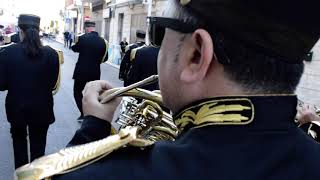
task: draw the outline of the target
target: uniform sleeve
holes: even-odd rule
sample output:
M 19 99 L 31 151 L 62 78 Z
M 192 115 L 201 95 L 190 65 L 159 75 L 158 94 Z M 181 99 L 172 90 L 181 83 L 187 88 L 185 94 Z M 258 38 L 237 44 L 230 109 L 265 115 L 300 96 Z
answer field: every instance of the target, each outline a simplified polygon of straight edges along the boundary
M 76 44 L 71 47 L 74 52 L 80 52 L 81 47 L 82 37 L 79 37 L 79 40 Z
M 8 77 L 7 73 L 8 71 L 7 67 L 8 68 L 6 60 L 7 52 L 4 50 L 0 50 L 0 91 L 4 91 L 8 89 Z
M 102 139 L 110 135 L 111 131 L 111 125 L 110 123 L 106 121 L 93 116 L 85 116 L 81 126 L 76 132 L 74 136 L 69 143 L 68 146 L 73 146 L 87 143 Z
M 121 62 L 120 66 L 119 75 L 119 79 L 121 80 L 125 80 L 127 68 L 129 61 L 130 63 L 130 58 L 131 50 L 127 50 L 125 53 L 125 54 Z

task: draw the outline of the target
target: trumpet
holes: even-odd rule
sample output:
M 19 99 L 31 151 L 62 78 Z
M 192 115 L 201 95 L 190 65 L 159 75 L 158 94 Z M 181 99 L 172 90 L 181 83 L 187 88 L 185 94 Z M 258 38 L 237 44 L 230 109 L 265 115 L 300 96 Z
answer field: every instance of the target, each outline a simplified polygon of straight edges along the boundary
M 117 97 L 122 96 L 131 96 L 124 98 L 120 104 L 118 116 L 114 117 L 113 121 L 115 125 L 113 126 L 118 126 L 118 130 L 119 130 L 128 126 L 141 127 L 140 136 L 145 139 L 153 141 L 153 142 L 161 140 L 169 140 L 174 141 L 177 136 L 179 131 L 175 124 L 173 123 L 171 115 L 164 111 L 161 107 L 163 105 L 162 98 L 159 92 L 151 92 L 143 89 L 137 88 L 145 85 L 156 82 L 158 79 L 158 75 L 154 75 L 144 80 L 126 87 L 122 88 L 118 88 L 109 90 L 101 94 L 100 99 L 100 103 L 105 103 Z M 145 99 L 139 104 L 135 98 Z
M 149 83 L 155 82 L 158 78 L 157 76 L 152 76 L 147 79 L 127 87 L 108 90 L 100 95 L 100 102 L 105 103 L 117 97 L 125 96 L 121 102 L 118 108 L 120 112 L 119 115 L 114 117 L 115 120 L 113 126 L 118 125 L 118 133 L 107 137 L 103 139 L 86 144 L 65 148 L 56 153 L 41 157 L 19 168 L 15 172 L 15 178 L 21 180 L 31 180 L 49 179 L 54 175 L 67 173 L 75 170 L 92 163 L 110 154 L 111 152 L 129 145 L 143 148 L 161 140 L 174 141 L 178 135 L 179 131 L 173 122 L 171 115 L 163 111 L 161 107 L 163 105 L 161 95 L 157 92 L 152 92 L 138 88 Z M 144 99 L 140 104 L 135 98 L 141 98 Z

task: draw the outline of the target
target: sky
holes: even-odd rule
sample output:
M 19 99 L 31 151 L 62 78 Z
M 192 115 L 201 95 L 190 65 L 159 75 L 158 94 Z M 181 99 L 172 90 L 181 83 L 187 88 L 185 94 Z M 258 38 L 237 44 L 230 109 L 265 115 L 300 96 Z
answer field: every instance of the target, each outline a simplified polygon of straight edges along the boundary
M 10 4 L 14 4 L 14 8 L 9 8 L 14 11 L 15 14 L 19 14 L 24 13 L 33 14 L 37 15 L 41 17 L 41 22 L 42 26 L 50 23 L 51 20 L 57 20 L 60 18 L 59 14 L 60 10 L 64 10 L 64 6 L 65 0 L 0 0 L 0 8 L 2 8 L 1 6 L 7 6 L 11 7 Z

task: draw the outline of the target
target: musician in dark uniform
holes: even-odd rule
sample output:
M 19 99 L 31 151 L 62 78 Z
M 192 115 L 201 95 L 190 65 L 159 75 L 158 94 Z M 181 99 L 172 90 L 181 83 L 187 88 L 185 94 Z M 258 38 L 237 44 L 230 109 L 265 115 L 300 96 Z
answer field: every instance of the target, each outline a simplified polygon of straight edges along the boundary
M 135 43 L 128 45 L 125 49 L 125 53 L 122 59 L 120 66 L 119 75 L 119 79 L 124 81 L 124 86 L 128 86 L 128 83 L 127 78 L 128 72 L 131 67 L 131 51 L 134 49 L 145 45 L 144 38 L 145 40 L 145 31 L 139 30 L 137 30 L 136 33 L 136 38 L 137 38 Z
M 296 2 L 288 0 L 277 1 L 235 0 L 231 1 L 221 0 L 170 0 L 165 17 L 150 17 L 151 26 L 156 31 L 150 35 L 152 43 L 156 39 L 163 39 L 160 50 L 158 58 L 159 83 L 164 103 L 173 113 L 173 120 L 181 132 L 175 142 L 161 141 L 145 147 L 126 146 L 116 150 L 105 156 L 100 154 L 95 161 L 53 178 L 58 180 L 87 179 L 154 179 L 158 180 L 169 179 L 182 179 L 257 180 L 266 179 L 279 180 L 288 179 L 293 180 L 320 179 L 320 145 L 299 128 L 294 121 L 297 110 L 297 98 L 294 93 L 304 69 L 303 58 L 310 50 L 319 38 L 320 32 L 320 23 L 315 23 L 319 18 L 313 14 L 318 10 L 318 1 L 310 0 Z M 104 104 L 99 103 L 99 95 L 102 91 L 112 88 L 106 81 L 89 82 L 84 91 L 83 106 L 85 117 L 82 126 L 77 132 L 69 145 L 87 143 L 110 135 L 110 123 L 119 100 Z M 130 135 L 123 133 L 112 137 L 111 141 L 118 142 Z M 159 37 L 157 31 L 165 28 L 165 37 Z M 68 150 L 68 158 L 74 153 L 76 158 L 84 156 Z
M 83 116 L 82 107 L 82 92 L 87 82 L 100 79 L 101 72 L 100 68 L 100 64 L 104 62 L 107 58 L 107 53 L 108 45 L 107 41 L 100 37 L 98 33 L 95 30 L 95 22 L 86 21 L 84 25 L 86 34 L 80 36 L 78 42 L 72 46 L 72 50 L 79 53 L 79 57 L 77 62 L 75 68 L 73 76 L 74 82 L 74 97 L 78 108 L 81 114 L 79 118 L 80 120 Z
M 8 91 L 5 103 L 7 118 L 11 126 L 10 133 L 11 131 L 14 152 L 15 166 L 17 168 L 45 154 L 45 150 L 47 133 L 49 127 L 55 120 L 53 109 L 54 104 L 52 91 L 57 88 L 59 72 L 59 58 L 57 52 L 48 46 L 43 46 L 40 40 L 39 33 L 40 17 L 32 15 L 21 14 L 18 20 L 18 24 L 20 31 L 21 42 L 8 46 L 0 51 L 0 91 Z M 27 135 L 29 135 L 30 153 L 30 161 L 28 157 Z
M 128 41 L 127 43 L 126 38 L 123 38 L 123 41 L 120 42 L 121 56 L 122 57 L 125 52 L 126 45 L 127 47 L 128 45 Z
M 160 48 L 155 47 L 151 46 L 146 47 L 136 48 L 132 50 L 131 68 L 129 70 L 127 75 L 127 79 L 128 85 L 130 85 L 143 80 L 151 76 L 151 75 L 155 75 L 158 74 L 157 71 L 157 61 L 159 50 Z M 152 91 L 155 90 L 159 90 L 159 86 L 157 82 L 141 87 L 144 89 Z

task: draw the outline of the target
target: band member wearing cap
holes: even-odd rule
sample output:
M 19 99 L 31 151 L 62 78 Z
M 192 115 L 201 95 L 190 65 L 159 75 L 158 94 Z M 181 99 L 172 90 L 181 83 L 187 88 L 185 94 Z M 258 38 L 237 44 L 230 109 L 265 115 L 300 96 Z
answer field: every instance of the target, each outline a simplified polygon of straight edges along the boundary
M 140 47 L 136 48 L 131 51 L 131 59 L 130 57 L 131 67 L 127 74 L 127 85 L 130 85 L 143 80 L 151 76 L 152 75 L 154 75 L 158 74 L 157 71 L 157 59 L 159 51 L 159 48 L 151 46 L 147 47 Z M 159 90 L 159 86 L 157 82 L 155 83 L 149 84 L 142 87 L 144 89 L 151 91 L 155 90 Z
M 145 44 L 144 39 L 145 41 L 145 31 L 141 30 L 137 30 L 136 33 L 136 38 L 137 38 L 135 43 L 128 45 L 125 49 L 125 53 L 122 59 L 120 66 L 119 75 L 119 79 L 124 81 L 124 86 L 128 86 L 129 84 L 127 80 L 128 74 L 128 73 L 130 70 L 132 64 L 131 63 L 131 51 L 136 48 L 144 46 Z
M 53 179 L 160 179 L 217 179 L 221 180 L 242 179 L 248 180 L 267 179 L 288 179 L 293 180 L 320 179 L 319 160 L 320 145 L 297 127 L 294 120 L 296 114 L 297 98 L 294 92 L 303 72 L 303 60 L 320 36 L 320 23 L 315 23 L 319 17 L 313 15 L 319 8 L 317 0 L 296 1 L 286 0 L 279 1 L 275 0 L 169 0 L 165 17 L 151 17 L 151 41 L 161 47 L 158 58 L 159 83 L 164 103 L 173 113 L 173 120 L 181 132 L 175 142 L 161 141 L 143 148 L 131 146 L 122 147 L 105 156 L 99 156 L 98 160 L 70 171 Z M 101 91 L 112 88 L 107 82 L 103 81 L 89 82 L 84 91 L 83 106 L 85 117 L 82 126 L 73 138 L 72 145 L 90 142 L 109 135 L 110 122 L 119 101 L 112 101 L 106 104 L 100 104 L 99 97 Z M 164 37 L 159 34 L 165 30 Z
M 125 52 L 126 45 L 127 47 L 128 45 L 128 41 L 127 43 L 126 38 L 123 38 L 123 41 L 120 42 L 121 56 L 122 57 Z
M 78 119 L 79 121 L 83 117 L 82 106 L 82 92 L 87 82 L 100 79 L 101 72 L 100 68 L 100 64 L 104 62 L 107 57 L 107 53 L 108 45 L 107 41 L 100 37 L 98 33 L 95 30 L 95 22 L 86 21 L 84 25 L 85 25 L 85 34 L 79 37 L 78 41 L 73 47 L 72 45 L 72 50 L 79 53 L 79 57 L 77 62 L 75 68 L 73 76 L 74 82 L 74 97 L 78 108 L 81 114 Z
M 55 120 L 53 109 L 53 97 L 52 92 L 56 87 L 58 79 L 59 69 L 59 58 L 57 52 L 51 48 L 46 46 L 42 46 L 39 35 L 40 17 L 32 15 L 20 14 L 18 21 L 18 25 L 20 29 L 20 35 L 22 42 L 11 45 L 0 51 L 0 91 L 8 91 L 6 99 L 6 110 L 7 118 L 11 126 L 10 130 L 12 137 L 14 151 L 15 167 L 17 168 L 29 162 L 28 156 L 27 133 L 28 128 L 31 161 L 39 157 L 44 155 L 45 151 L 47 131 L 50 124 L 52 124 Z

